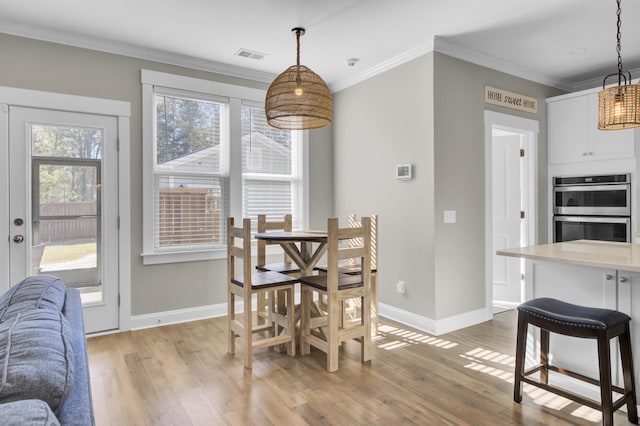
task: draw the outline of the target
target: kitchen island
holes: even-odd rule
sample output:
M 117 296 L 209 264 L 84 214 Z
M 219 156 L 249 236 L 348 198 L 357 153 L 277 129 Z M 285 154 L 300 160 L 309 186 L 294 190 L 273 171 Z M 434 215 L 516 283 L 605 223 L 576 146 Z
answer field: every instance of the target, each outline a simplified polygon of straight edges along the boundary
M 552 297 L 570 303 L 586 306 L 614 309 L 630 315 L 632 319 L 631 326 L 635 372 L 637 386 L 639 382 L 640 362 L 640 244 L 580 240 L 574 241 L 500 250 L 496 251 L 498 255 L 517 257 L 526 259 L 524 293 L 526 300 L 541 297 Z M 551 358 L 557 364 L 598 379 L 596 341 L 563 336 L 552 335 L 551 344 Z M 619 363 L 619 350 L 616 342 L 612 347 L 612 359 L 617 360 L 617 364 L 613 369 L 613 381 L 618 385 L 622 384 L 621 369 Z M 585 389 L 583 385 L 572 381 L 562 384 L 594 395 L 595 389 Z M 533 357 L 536 350 L 533 346 L 528 349 L 528 357 Z M 567 380 L 559 377 L 556 384 Z
M 509 249 L 499 250 L 496 254 L 507 256 L 518 257 L 535 260 L 548 261 L 569 264 L 629 271 L 640 272 L 640 244 L 623 243 L 589 240 L 579 240 L 566 242 L 540 245 Z

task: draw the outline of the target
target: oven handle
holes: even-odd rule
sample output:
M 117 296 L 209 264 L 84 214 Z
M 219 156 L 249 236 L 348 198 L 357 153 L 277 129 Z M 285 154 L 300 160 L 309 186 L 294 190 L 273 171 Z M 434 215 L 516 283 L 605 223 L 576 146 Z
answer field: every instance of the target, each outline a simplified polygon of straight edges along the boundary
M 554 216 L 554 221 L 563 222 L 581 222 L 604 223 L 623 223 L 630 224 L 630 218 L 626 217 L 603 217 L 581 216 Z
M 594 185 L 574 186 L 570 186 L 554 187 L 554 192 L 585 192 L 617 190 L 629 190 L 629 184 L 620 184 L 618 185 Z

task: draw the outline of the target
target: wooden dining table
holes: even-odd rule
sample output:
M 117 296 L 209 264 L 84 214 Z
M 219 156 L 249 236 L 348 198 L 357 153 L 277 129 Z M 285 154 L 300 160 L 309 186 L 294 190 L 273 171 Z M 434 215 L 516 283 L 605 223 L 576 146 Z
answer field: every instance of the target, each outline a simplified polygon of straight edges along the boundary
M 272 231 L 254 234 L 256 239 L 264 240 L 269 244 L 279 244 L 292 260 L 300 269 L 302 275 L 312 275 L 314 268 L 318 262 L 326 252 L 327 246 L 328 235 L 327 231 Z
M 279 244 L 290 257 L 293 262 L 300 268 L 301 276 L 313 275 L 314 267 L 327 251 L 328 231 L 308 231 L 300 230 L 298 231 L 272 231 L 255 234 L 255 238 L 264 240 L 269 244 Z M 377 298 L 372 303 L 372 319 L 374 326 L 372 326 L 373 334 L 377 334 L 378 311 Z M 321 316 L 321 309 L 315 304 L 311 304 L 312 316 Z M 296 323 L 299 318 L 299 306 L 296 306 Z

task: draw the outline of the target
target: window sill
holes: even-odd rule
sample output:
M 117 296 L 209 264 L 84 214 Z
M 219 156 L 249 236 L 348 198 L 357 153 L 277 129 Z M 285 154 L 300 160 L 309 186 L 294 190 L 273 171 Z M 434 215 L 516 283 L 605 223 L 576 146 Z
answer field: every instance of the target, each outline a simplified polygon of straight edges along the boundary
M 202 261 L 220 259 L 226 259 L 227 255 L 227 251 L 225 247 L 219 249 L 215 249 L 195 251 L 180 251 L 156 253 L 142 253 L 141 255 L 143 259 L 143 265 L 149 265 L 198 261 Z

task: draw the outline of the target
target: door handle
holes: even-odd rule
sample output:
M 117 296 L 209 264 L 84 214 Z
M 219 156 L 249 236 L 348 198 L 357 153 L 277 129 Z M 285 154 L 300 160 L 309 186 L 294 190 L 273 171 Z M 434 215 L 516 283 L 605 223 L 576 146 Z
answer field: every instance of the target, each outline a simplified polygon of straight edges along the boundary
M 13 237 L 13 241 L 17 243 L 22 243 L 24 240 L 24 236 L 18 234 Z

